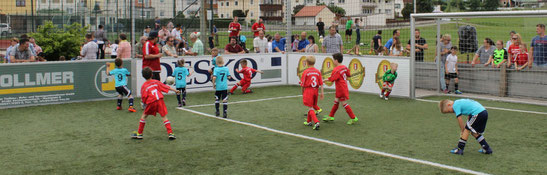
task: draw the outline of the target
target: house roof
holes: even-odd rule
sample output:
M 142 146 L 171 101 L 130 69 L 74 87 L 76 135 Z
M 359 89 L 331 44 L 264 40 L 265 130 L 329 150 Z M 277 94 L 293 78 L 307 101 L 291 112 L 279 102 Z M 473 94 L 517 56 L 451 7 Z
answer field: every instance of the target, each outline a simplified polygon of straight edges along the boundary
M 297 17 L 304 17 L 317 16 L 322 10 L 326 8 L 328 9 L 327 6 L 305 6 L 294 16 Z

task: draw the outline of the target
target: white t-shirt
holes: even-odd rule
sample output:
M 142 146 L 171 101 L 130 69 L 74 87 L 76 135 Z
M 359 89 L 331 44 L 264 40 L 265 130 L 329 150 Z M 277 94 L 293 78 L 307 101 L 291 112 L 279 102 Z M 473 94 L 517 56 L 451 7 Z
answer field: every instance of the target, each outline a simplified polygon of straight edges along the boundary
M 390 50 L 390 54 L 391 53 L 394 55 L 399 55 L 403 50 L 403 49 L 402 45 L 398 51 L 395 47 L 396 46 L 392 46 Z
M 268 46 L 268 42 L 266 38 L 260 39 L 260 37 L 255 37 L 253 41 L 253 44 L 256 49 L 257 47 L 259 52 L 256 53 L 266 53 L 267 51 Z
M 268 42 L 267 46 L 268 52 L 269 53 L 273 53 L 272 42 Z
M 171 35 L 174 37 L 176 37 L 174 38 L 180 40 L 181 38 L 182 40 L 180 31 L 175 28 L 171 31 Z
M 446 67 L 448 72 L 451 73 L 456 73 L 456 64 L 458 60 L 457 55 L 450 54 L 447 56 L 446 63 Z
M 117 54 L 118 44 L 111 44 L 110 47 L 112 51 L 111 55 L 117 56 Z

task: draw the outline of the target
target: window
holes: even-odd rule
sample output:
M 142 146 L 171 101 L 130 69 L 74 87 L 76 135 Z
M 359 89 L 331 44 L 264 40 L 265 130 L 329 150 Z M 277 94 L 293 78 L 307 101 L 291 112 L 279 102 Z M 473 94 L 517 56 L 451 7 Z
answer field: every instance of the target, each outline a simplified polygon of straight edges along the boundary
M 252 11 L 251 13 L 251 17 L 253 17 L 254 16 Z
M 235 3 L 235 6 L 238 6 L 238 1 L 235 1 L 234 5 Z
M 66 3 L 74 3 L 74 0 L 66 0 Z
M 73 9 L 71 8 L 67 8 L 68 13 L 71 14 L 73 13 Z
M 220 6 L 224 6 L 224 3 L 222 2 L 221 1 Z
M 224 18 L 224 14 L 221 14 L 221 18 Z
M 138 0 L 138 3 L 143 3 L 143 0 Z
M 397 9 L 400 9 L 401 8 L 401 4 L 395 4 L 395 6 L 393 6 Z
M 226 6 L 229 6 L 229 2 L 226 2 Z
M 385 13 L 390 14 L 391 14 L 391 9 L 385 9 Z
M 160 2 L 164 2 L 166 0 L 160 0 Z
M 338 3 L 345 3 L 345 0 L 338 0 Z
M 60 0 L 53 0 L 53 3 L 59 4 L 60 2 Z
M 161 11 L 160 14 L 160 16 L 164 16 L 165 12 L 163 11 Z
M 362 9 L 362 13 L 364 14 L 368 14 L 372 13 L 372 9 Z
M 382 10 L 380 9 L 378 9 L 378 13 L 382 13 Z
M 386 5 L 388 2 L 389 4 L 389 0 L 385 0 Z
M 16 0 L 16 7 L 25 7 L 26 5 L 26 0 Z
M 46 0 L 41 0 L 41 3 L 46 3 Z
M 253 4 L 253 0 L 250 0 L 250 4 L 252 5 Z

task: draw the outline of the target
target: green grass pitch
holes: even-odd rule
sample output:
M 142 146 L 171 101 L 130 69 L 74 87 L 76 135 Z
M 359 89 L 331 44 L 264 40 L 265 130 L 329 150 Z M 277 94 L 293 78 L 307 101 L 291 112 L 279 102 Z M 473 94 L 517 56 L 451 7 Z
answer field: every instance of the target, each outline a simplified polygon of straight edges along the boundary
M 176 100 L 174 96 L 165 96 L 169 112 L 168 116 L 178 140 L 170 141 L 159 117 L 148 117 L 143 140 L 133 140 L 128 136 L 137 128 L 142 109 L 135 113 L 115 110 L 115 100 L 7 109 L 2 109 L 0 120 L 0 150 L 0 174 L 462 174 L 459 172 L 348 149 L 337 146 L 275 133 L 256 128 L 207 117 L 176 109 Z M 338 110 L 335 122 L 322 123 L 319 132 L 303 125 L 305 109 L 299 97 L 244 103 L 229 104 L 229 118 L 284 131 L 412 158 L 493 174 L 544 174 L 547 170 L 545 163 L 547 159 L 547 115 L 490 110 L 485 136 L 494 151 L 494 155 L 483 155 L 477 152 L 480 147 L 476 141 L 470 137 L 463 156 L 449 154 L 449 150 L 456 146 L 459 136 L 459 128 L 454 115 L 440 114 L 436 103 L 425 102 L 393 97 L 388 101 L 381 100 L 376 94 L 350 93 L 350 104 L 360 121 L 356 124 L 349 126 L 344 123 L 349 119 L 342 107 Z M 300 88 L 295 86 L 277 86 L 254 89 L 254 93 L 243 95 L 239 92 L 229 97 L 231 102 L 300 95 Z M 547 112 L 545 107 L 487 101 L 479 101 L 485 106 Z M 188 105 L 211 104 L 214 99 L 212 92 L 188 93 Z M 321 115 L 327 115 L 333 103 L 334 94 L 330 93 L 318 105 L 325 110 Z M 214 115 L 214 106 L 202 106 L 188 109 Z M 124 100 L 124 109 L 127 109 L 127 100 Z M 442 98 L 432 97 L 426 99 L 437 100 Z

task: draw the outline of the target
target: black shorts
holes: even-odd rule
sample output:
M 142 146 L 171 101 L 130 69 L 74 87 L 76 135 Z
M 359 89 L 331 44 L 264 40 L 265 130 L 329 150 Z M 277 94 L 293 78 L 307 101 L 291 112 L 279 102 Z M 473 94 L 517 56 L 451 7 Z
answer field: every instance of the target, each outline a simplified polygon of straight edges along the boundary
M 115 87 L 116 91 L 121 95 L 127 97 L 131 95 L 131 90 L 128 89 L 127 86 L 118 86 L 120 87 Z
M 445 74 L 445 79 L 447 79 L 458 78 L 458 74 L 456 73 L 447 73 L 449 74 Z
M 228 98 L 228 91 L 226 90 L 219 90 L 221 91 L 216 91 L 215 93 L 215 97 L 216 101 L 222 101 L 226 100 L 227 102 Z
M 351 37 L 352 33 L 352 29 L 346 29 L 346 35 L 350 35 Z
M 469 120 L 468 120 L 466 125 L 465 128 L 469 130 L 473 133 L 477 133 L 480 134 L 484 133 L 488 117 L 488 115 L 487 110 L 484 110 L 477 115 L 471 116 L 469 116 Z

